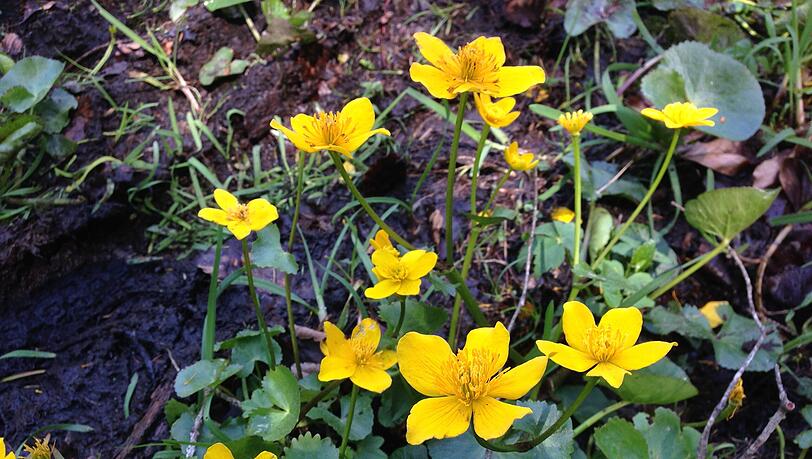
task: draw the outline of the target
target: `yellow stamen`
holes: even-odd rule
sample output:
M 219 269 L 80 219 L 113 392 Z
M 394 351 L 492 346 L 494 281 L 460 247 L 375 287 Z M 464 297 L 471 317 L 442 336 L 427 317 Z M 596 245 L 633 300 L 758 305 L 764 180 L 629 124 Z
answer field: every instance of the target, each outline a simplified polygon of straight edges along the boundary
M 615 353 L 621 349 L 625 334 L 620 330 L 611 328 L 613 327 L 604 325 L 599 327 L 593 327 L 586 332 L 585 339 L 587 351 L 594 359 L 600 362 L 607 362 L 613 357 Z
M 495 367 L 498 356 L 495 352 L 484 349 L 475 349 L 469 354 L 460 350 L 457 355 L 448 360 L 442 369 L 443 381 L 437 382 L 442 386 L 450 388 L 460 401 L 468 405 L 487 394 L 488 383 L 491 379 L 490 370 Z

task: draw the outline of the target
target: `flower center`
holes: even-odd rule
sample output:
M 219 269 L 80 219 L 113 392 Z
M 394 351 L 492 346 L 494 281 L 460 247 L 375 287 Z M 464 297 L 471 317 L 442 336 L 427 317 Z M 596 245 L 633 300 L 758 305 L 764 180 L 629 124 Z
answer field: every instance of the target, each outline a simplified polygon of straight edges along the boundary
M 248 206 L 245 204 L 236 204 L 238 205 L 232 208 L 227 211 L 228 215 L 231 220 L 242 221 L 248 221 Z
M 494 57 L 485 50 L 470 43 L 459 48 L 457 55 L 460 68 L 460 79 L 466 82 L 472 81 L 479 82 L 484 82 L 487 80 L 496 81 L 495 74 L 499 68 Z
M 408 279 L 409 270 L 403 263 L 399 261 L 396 266 L 391 269 L 391 278 L 395 280 L 402 281 Z
M 349 142 L 349 137 L 347 134 L 349 124 L 351 124 L 351 120 L 341 118 L 339 113 L 331 112 L 323 112 L 315 114 L 312 129 L 308 130 L 309 138 L 311 146 L 316 146 L 317 144 L 326 145 L 337 145 Z
M 588 330 L 585 337 L 586 347 L 589 354 L 596 360 L 600 362 L 606 362 L 610 360 L 616 352 L 620 350 L 625 337 L 625 333 L 610 326 L 604 325 L 599 327 L 594 327 Z
M 457 355 L 447 361 L 442 370 L 443 377 L 454 387 L 450 388 L 460 400 L 467 405 L 486 395 L 488 383 L 491 378 L 491 369 L 495 366 L 495 362 L 498 357 L 496 353 L 485 349 L 476 349 L 470 353 L 459 351 Z
M 356 363 L 359 365 L 365 365 L 371 358 L 376 353 L 377 343 L 367 338 L 367 331 L 369 330 L 362 325 L 359 331 L 351 338 L 350 343 L 356 358 Z

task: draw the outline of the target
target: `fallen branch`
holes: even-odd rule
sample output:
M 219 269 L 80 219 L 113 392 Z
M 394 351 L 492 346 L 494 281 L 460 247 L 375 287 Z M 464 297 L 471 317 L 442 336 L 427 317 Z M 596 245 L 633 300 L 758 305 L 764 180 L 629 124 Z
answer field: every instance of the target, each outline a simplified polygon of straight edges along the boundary
M 758 451 L 769 438 L 786 416 L 790 412 L 794 410 L 795 404 L 789 400 L 782 382 L 779 366 L 777 364 L 773 367 L 780 400 L 779 407 L 769 420 L 767 424 L 757 438 L 747 449 L 742 457 L 744 459 L 755 458 Z

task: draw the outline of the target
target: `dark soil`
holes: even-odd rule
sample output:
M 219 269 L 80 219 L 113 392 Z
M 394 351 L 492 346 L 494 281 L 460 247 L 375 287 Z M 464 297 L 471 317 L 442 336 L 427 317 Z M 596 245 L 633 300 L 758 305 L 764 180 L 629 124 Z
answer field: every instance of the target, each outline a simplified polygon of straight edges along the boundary
M 86 203 L 58 208 L 43 208 L 0 227 L 0 314 L 4 319 L 0 354 L 17 349 L 40 349 L 58 354 L 50 360 L 14 359 L 0 361 L 0 378 L 42 368 L 45 372 L 0 384 L 0 434 L 15 445 L 40 427 L 58 423 L 79 423 L 94 427 L 91 433 L 54 433 L 65 458 L 114 457 L 125 442 L 148 443 L 169 437 L 161 406 L 170 395 L 176 369 L 198 360 L 212 254 L 204 252 L 181 259 L 176 253 L 148 254 L 144 233 L 157 217 L 133 209 L 125 192 L 117 191 L 96 209 L 110 179 L 123 191 L 144 177 L 119 169 L 99 167 L 77 192 Z M 224 103 L 212 120 L 215 134 L 225 136 L 227 110 L 238 107 L 247 117 L 234 117 L 236 150 L 249 152 L 253 145 L 274 145 L 267 127 L 272 116 L 309 111 L 316 100 L 324 108 L 336 107 L 360 93 L 359 82 L 380 80 L 385 91 L 374 102 L 383 108 L 410 83 L 406 75 L 393 75 L 338 64 L 338 55 L 362 56 L 378 69 L 405 71 L 413 57 L 412 32 L 430 29 L 439 19 L 427 14 L 407 24 L 406 20 L 426 6 L 418 2 L 362 1 L 339 19 L 337 2 L 322 2 L 310 27 L 319 37 L 315 44 L 297 45 L 240 76 L 204 90 L 202 96 Z M 3 31 L 18 33 L 24 46 L 16 57 L 37 54 L 58 58 L 58 51 L 92 67 L 109 39 L 107 25 L 87 0 L 50 2 L 48 10 L 29 0 L 3 8 Z M 560 16 L 549 11 L 539 20 L 519 6 L 535 2 L 479 2 L 468 20 L 469 7 L 453 13 L 452 41 L 462 42 L 482 34 L 503 36 L 510 61 L 551 65 L 565 37 Z M 388 126 L 405 150 L 374 158 L 360 185 L 366 194 L 408 198 L 439 137 L 448 128 L 431 113 L 415 112 L 416 103 L 407 98 L 392 113 L 406 124 Z M 255 44 L 243 22 L 192 8 L 178 50 L 179 69 L 194 86 L 199 67 L 221 46 L 231 46 L 239 58 L 248 56 Z M 160 122 L 167 120 L 166 99 L 172 97 L 178 114 L 189 110 L 185 97 L 130 80 L 130 70 L 159 74 L 155 61 L 136 51 L 129 54 L 117 52 L 102 72 L 105 88 L 118 103 L 159 102 L 151 114 Z M 774 256 L 765 281 L 768 303 L 781 310 L 799 302 L 812 274 L 801 265 L 810 258 L 812 233 L 808 228 L 790 237 Z M 85 165 L 101 155 L 126 156 L 141 140 L 142 133 L 115 142 L 101 132 L 116 130 L 119 121 L 106 113 L 108 105 L 92 86 L 77 88 L 84 135 L 91 140 L 79 146 L 76 165 Z M 778 403 L 772 377 L 751 373 L 745 376 L 748 400 L 737 418 L 718 427 L 713 439 L 744 445 L 757 434 Z M 400 215 L 393 224 L 417 244 L 437 245 L 442 254 L 441 236 L 432 229 L 431 214 L 443 206 L 447 162 L 443 153 L 425 186 L 412 216 Z M 735 265 L 721 257 L 676 291 L 682 302 L 697 304 L 712 297 L 725 298 L 744 312 L 744 288 Z M 338 229 L 331 216 L 350 199 L 343 187 L 335 186 L 328 199 L 304 202 L 301 222 L 314 260 L 327 257 Z M 684 420 L 705 419 L 732 373 L 699 363 L 691 377 L 702 395 L 681 406 Z M 139 13 L 128 25 L 143 33 L 148 26 L 163 41 L 171 41 L 175 31 L 164 9 L 154 14 L 145 2 L 105 0 L 101 4 L 120 18 Z M 245 288 L 231 286 L 219 301 L 217 339 L 225 339 L 254 322 Z M 561 149 L 545 132 L 552 124 L 527 113 L 506 132 L 551 158 Z M 682 221 L 667 237 L 682 261 L 709 249 L 698 234 Z M 570 273 L 564 270 L 534 286 L 529 295 L 533 305 L 562 300 Z M 759 257 L 777 231 L 761 221 L 742 237 L 751 257 Z M 704 169 L 690 162 L 679 165 L 684 200 L 703 191 Z M 645 44 L 637 38 L 616 42 L 618 61 L 637 62 L 645 59 Z M 224 178 L 235 169 L 209 146 L 194 155 Z M 468 182 L 459 181 L 455 240 L 465 239 Z M 263 295 L 262 302 L 270 323 L 285 324 L 283 300 Z M 508 202 L 531 199 L 531 183 L 516 180 L 499 199 Z M 324 296 L 330 313 L 336 316 L 347 296 L 341 285 L 331 283 Z M 480 193 L 491 188 L 501 172 L 494 154 L 483 166 Z M 668 191 L 655 195 L 656 215 L 666 221 L 673 215 Z M 539 177 L 538 188 L 545 188 L 567 172 L 560 161 Z M 593 62 L 581 62 L 571 68 L 573 82 L 592 77 Z M 133 373 L 140 376 L 126 420 L 123 413 L 124 396 Z M 801 430 L 804 423 L 795 413 L 782 425 L 788 439 Z M 475 296 L 488 288 L 475 266 L 469 283 Z M 308 275 L 294 281 L 297 295 L 312 300 Z M 677 352 L 712 361 L 712 349 L 693 351 L 686 342 Z M 47 173 L 35 179 L 42 186 L 64 186 L 71 183 Z M 552 105 L 563 99 L 563 83 L 546 87 Z M 560 193 L 544 204 L 543 214 L 572 198 Z M 459 162 L 470 163 L 474 144 L 464 138 Z M 297 323 L 318 326 L 315 318 L 303 309 L 297 311 Z M 722 180 L 725 185 L 748 185 L 749 174 Z M 306 344 L 304 361 L 318 361 L 318 347 Z M 504 282 L 520 290 L 519 272 L 509 272 Z M 648 178 L 650 163 L 643 162 L 631 173 Z M 127 457 L 151 457 L 153 449 L 136 449 Z M 270 148 L 263 148 L 263 164 L 276 164 Z M 794 381 L 786 381 L 791 399 L 800 401 Z M 224 260 L 224 271 L 238 266 L 238 255 Z M 787 204 L 783 195 L 771 212 L 779 216 Z M 514 255 L 521 245 L 517 236 L 507 250 Z M 288 233 L 289 215 L 281 217 L 282 233 Z M 796 373 L 809 372 L 808 364 L 797 363 Z M 259 29 L 265 26 L 260 14 L 253 15 Z M 618 201 L 616 209 L 629 211 L 627 203 Z M 610 152 L 592 151 L 589 156 L 602 157 Z M 489 312 L 498 318 L 504 304 Z M 155 202 L 167 200 L 154 189 Z M 184 150 L 194 151 L 188 135 Z M 238 253 L 235 245 L 225 253 Z

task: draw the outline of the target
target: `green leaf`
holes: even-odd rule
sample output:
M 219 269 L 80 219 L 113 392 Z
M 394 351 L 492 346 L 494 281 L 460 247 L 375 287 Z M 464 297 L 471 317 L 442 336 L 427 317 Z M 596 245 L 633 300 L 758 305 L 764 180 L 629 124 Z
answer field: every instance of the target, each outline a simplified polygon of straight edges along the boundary
M 679 265 L 676 254 L 669 245 L 657 231 L 652 232 L 648 225 L 636 223 L 632 223 L 613 248 L 612 253 L 628 258 L 633 257 L 634 251 L 642 245 L 654 242 L 655 247 L 655 251 L 652 257 L 653 263 L 655 264 L 654 273 L 660 274 L 673 268 Z
M 390 428 L 404 421 L 409 413 L 413 405 L 417 403 L 422 397 L 419 393 L 412 388 L 409 384 L 405 382 L 400 373 L 392 377 L 392 386 L 381 395 L 381 405 L 377 412 L 378 421 L 382 426 Z
M 748 39 L 745 33 L 734 20 L 724 16 L 699 9 L 697 6 L 693 8 L 681 8 L 669 14 L 668 22 L 676 39 L 674 42 L 679 42 L 687 40 L 693 40 L 707 44 L 714 50 L 721 52 L 736 45 L 740 41 Z
M 211 12 L 221 9 L 241 4 L 250 2 L 252 0 L 204 0 L 203 5 Z
M 60 133 L 68 124 L 70 120 L 69 115 L 70 110 L 77 108 L 78 104 L 74 96 L 61 88 L 57 88 L 45 99 L 36 105 L 35 109 L 35 113 L 41 118 L 45 132 L 53 134 Z
M 648 448 L 645 437 L 640 432 L 636 430 L 632 424 L 627 421 L 614 417 L 609 420 L 602 426 L 595 431 L 594 436 L 596 444 L 603 454 L 609 459 L 649 459 Z
M 38 117 L 31 115 L 15 116 L 11 121 L 7 122 L 0 127 L 0 164 L 6 161 L 21 150 L 26 147 L 28 143 L 41 133 L 42 129 L 42 124 Z
M 257 240 L 253 243 L 252 250 L 252 260 L 256 266 L 263 268 L 273 268 L 288 274 L 295 274 L 298 270 L 298 266 L 293 255 L 287 252 L 282 248 L 280 240 L 280 233 L 278 227 L 272 224 L 257 233 Z
M 800 433 L 795 437 L 794 442 L 800 447 L 798 448 L 804 449 L 812 447 L 812 429 L 808 429 Z M 807 405 L 801 410 L 801 414 L 809 426 L 812 426 L 812 405 Z
M 20 349 L 18 350 L 12 351 L 4 354 L 0 356 L 0 360 L 4 359 L 15 358 L 32 358 L 51 359 L 55 358 L 57 354 L 50 352 L 31 350 Z
M 432 334 L 444 325 L 448 317 L 447 311 L 443 308 L 422 303 L 407 298 L 404 321 L 400 331 L 401 335 L 409 331 L 414 331 L 425 334 Z M 388 328 L 394 328 L 398 321 L 400 313 L 400 302 L 388 302 L 381 305 L 379 311 L 380 316 L 386 323 Z
M 729 240 L 754 223 L 768 210 L 778 193 L 778 189 L 764 191 L 751 187 L 730 187 L 732 188 L 716 189 L 702 193 L 695 199 L 688 201 L 685 205 L 685 216 L 688 222 L 700 231 L 725 239 Z
M 231 349 L 231 362 L 240 367 L 236 375 L 242 378 L 246 377 L 254 371 L 255 362 L 259 361 L 269 365 L 268 359 L 267 344 L 261 331 L 257 330 L 241 330 L 236 337 L 218 344 L 215 350 L 227 349 Z M 282 350 L 278 343 L 272 339 L 271 342 L 273 347 L 277 365 L 281 363 Z M 273 337 L 283 331 L 281 327 L 270 327 L 268 333 Z
M 581 34 L 593 25 L 605 22 L 616 38 L 629 38 L 637 28 L 632 18 L 632 13 L 636 3 L 632 0 L 570 0 L 567 5 L 564 23 L 565 29 L 568 35 L 575 36 Z
M 355 450 L 355 454 L 353 455 L 353 459 L 387 459 L 388 455 L 380 449 L 384 442 L 382 437 L 370 435 L 356 444 Z
M 653 0 L 652 3 L 654 7 L 662 11 L 672 10 L 673 9 L 686 7 L 697 8 L 704 8 L 704 0 Z
M 701 313 L 697 307 L 691 305 L 687 305 L 683 307 L 678 307 L 666 308 L 662 306 L 656 306 L 646 315 L 647 319 L 651 324 L 655 332 L 661 335 L 666 335 L 675 332 L 683 336 L 691 338 L 708 339 L 712 339 L 714 335 L 706 318 Z
M 174 385 L 175 391 L 179 397 L 187 397 L 205 388 L 218 384 L 236 373 L 239 369 L 239 365 L 229 365 L 228 361 L 224 359 L 216 359 L 212 360 L 202 360 L 182 369 L 177 375 Z
M 580 423 L 584 421 L 602 409 L 607 407 L 614 402 L 606 397 L 603 391 L 598 388 L 592 390 L 583 402 L 573 414 L 573 418 Z M 557 401 L 563 406 L 569 406 L 574 402 L 585 385 L 567 385 L 559 388 L 555 391 L 554 395 Z
M 371 405 L 372 401 L 372 397 L 366 393 L 358 394 L 353 421 L 350 431 L 349 439 L 353 441 L 357 441 L 367 437 L 371 434 L 374 420 L 374 416 Z M 330 402 L 320 404 L 312 409 L 307 414 L 307 418 L 315 420 L 322 420 L 334 430 L 338 435 L 342 435 L 344 431 L 349 410 L 350 396 L 348 395 L 341 398 L 341 418 L 329 411 Z
M 13 111 L 19 113 L 29 109 L 45 97 L 63 70 L 64 64 L 55 60 L 39 56 L 31 56 L 18 61 L 0 80 L 0 102 Z
M 682 430 L 679 416 L 668 408 L 658 407 L 655 411 L 654 421 L 649 425 L 647 413 L 639 413 L 634 416 L 633 421 L 635 427 L 645 438 L 647 445 L 649 457 L 660 459 L 679 459 L 694 458 L 700 435 L 695 429 L 688 427 Z
M 724 368 L 731 369 L 738 369 L 743 363 L 756 341 L 760 333 L 755 321 L 749 318 L 736 314 L 729 305 L 722 305 L 716 310 L 725 321 L 721 329 L 712 341 L 717 362 Z M 758 371 L 762 372 L 772 370 L 777 360 L 783 351 L 782 342 L 774 325 L 768 323 L 764 325 L 768 331 L 767 335 L 761 347 L 748 367 L 746 371 Z
M 284 455 L 285 459 L 338 459 L 338 449 L 334 446 L 329 438 L 322 439 L 317 433 L 314 437 L 309 431 L 305 434 L 291 440 L 290 446 L 285 448 Z
M 61 134 L 47 134 L 42 136 L 41 136 L 38 143 L 41 148 L 53 158 L 58 159 L 64 158 L 73 154 L 76 150 L 77 144 Z
M 690 398 L 698 394 L 698 390 L 691 382 L 684 370 L 672 362 L 667 357 L 652 365 L 642 369 L 633 371 L 625 377 L 621 387 L 613 390 L 624 400 L 639 404 L 656 404 L 661 405 L 673 403 Z
M 583 161 L 581 165 L 581 172 L 584 198 L 588 201 L 594 201 L 603 196 L 620 196 L 635 202 L 641 201 L 646 192 L 646 187 L 635 181 L 623 178 L 612 181 L 617 175 L 620 168 L 618 165 L 602 161 Z M 574 157 L 572 153 L 568 153 L 563 159 L 571 168 L 574 166 Z M 597 194 L 600 189 L 600 195 Z
M 424 445 L 407 445 L 396 450 L 390 455 L 390 459 L 429 459 L 428 455 L 428 451 Z
M 470 213 L 466 214 L 468 218 L 484 227 L 499 224 L 505 221 L 514 220 L 518 214 L 515 210 L 497 206 L 489 216 L 482 216 Z
M 759 130 L 765 115 L 765 102 L 758 82 L 745 66 L 729 56 L 712 50 L 707 45 L 697 42 L 683 42 L 668 49 L 663 55 L 663 59 L 657 68 L 644 77 L 641 84 L 643 94 L 656 106 L 661 108 L 670 103 L 689 101 L 700 107 L 713 107 L 720 110 L 714 118 L 715 127 L 700 127 L 696 129 L 721 137 L 737 140 L 746 140 Z
M 277 454 L 281 454 L 281 448 L 275 444 L 264 440 L 257 436 L 246 436 L 238 440 L 227 442 L 225 444 L 231 452 L 234 458 L 253 458 L 265 451 L 269 451 Z
M 561 415 L 555 404 L 539 401 L 518 401 L 516 405 L 530 408 L 532 413 L 516 421 L 513 426 L 513 430 L 506 436 L 507 443 L 530 440 L 554 424 Z M 541 443 L 528 452 L 520 454 L 495 454 L 494 457 L 505 458 L 515 458 L 526 457 L 552 459 L 566 459 L 571 458 L 574 447 L 572 420 L 568 419 L 561 428 Z
M 656 249 L 655 241 L 649 240 L 635 249 L 630 260 L 629 265 L 632 270 L 639 272 L 647 270 L 651 266 Z
M 14 60 L 4 53 L 0 52 L 0 74 L 4 74 L 8 72 L 15 64 Z
M 199 80 L 202 85 L 206 86 L 210 85 L 218 78 L 240 74 L 244 72 L 248 65 L 248 62 L 244 60 L 233 60 L 234 52 L 230 47 L 222 47 L 211 57 L 212 58 L 201 67 L 199 73 Z
M 243 416 L 249 419 L 245 432 L 250 435 L 258 435 L 267 441 L 276 441 L 280 440 L 289 434 L 297 424 L 300 411 L 300 394 L 297 381 L 289 369 L 283 366 L 278 366 L 273 370 L 269 370 L 263 379 L 261 387 L 253 391 L 250 399 L 242 402 Z
M 186 10 L 197 5 L 199 0 L 173 0 L 170 5 L 169 12 L 170 18 L 172 21 L 177 23 L 181 18 L 185 14 Z
M 609 242 L 614 224 L 611 214 L 605 209 L 601 207 L 595 207 L 592 219 L 592 226 L 590 230 L 589 249 L 590 258 L 594 260 L 605 246 Z

